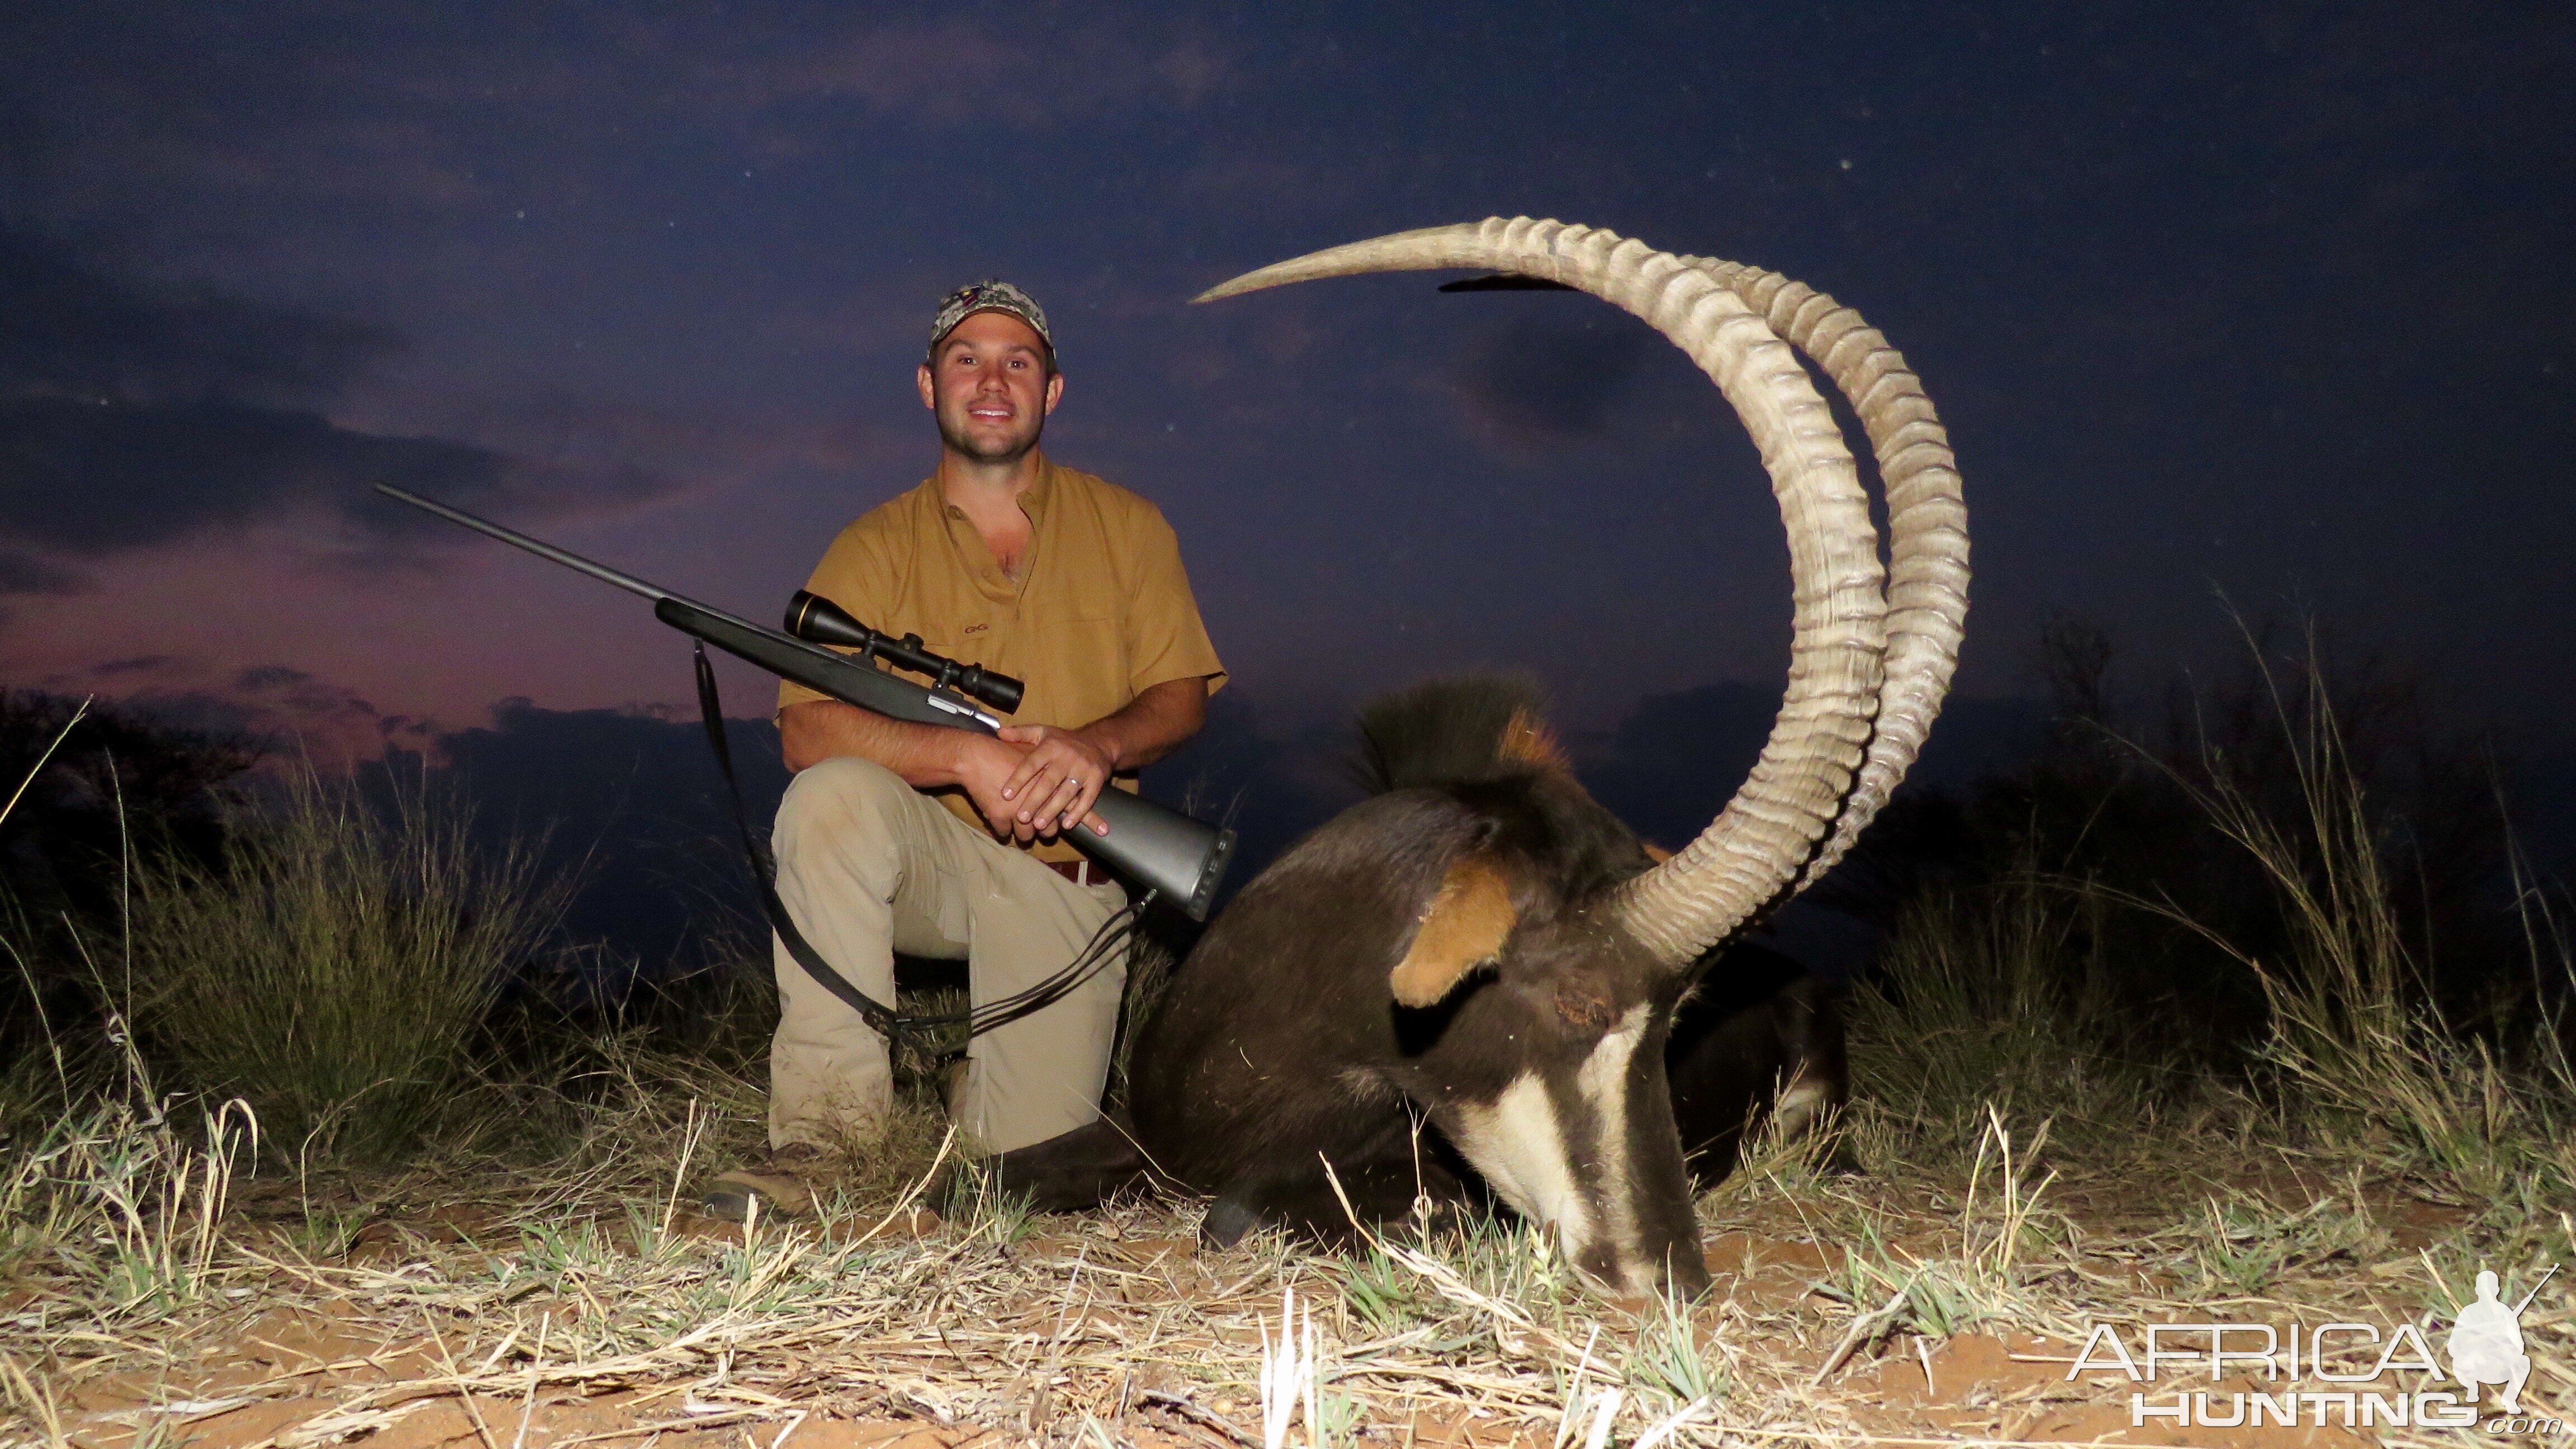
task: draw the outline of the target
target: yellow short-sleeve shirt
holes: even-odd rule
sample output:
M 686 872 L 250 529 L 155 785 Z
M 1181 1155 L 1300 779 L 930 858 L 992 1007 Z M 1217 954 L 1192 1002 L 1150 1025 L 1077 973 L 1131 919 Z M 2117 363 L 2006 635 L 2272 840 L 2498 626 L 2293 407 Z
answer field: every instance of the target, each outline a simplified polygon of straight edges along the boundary
M 1226 678 L 1195 603 L 1172 529 L 1152 502 L 1094 476 L 1057 465 L 1041 456 L 1036 480 L 1019 500 L 1033 530 L 1017 581 L 1002 573 L 971 521 L 945 501 L 934 478 L 862 515 L 835 538 L 805 586 L 884 634 L 918 634 L 930 651 L 1019 678 L 1027 685 L 1020 707 L 1004 723 L 1079 727 L 1113 714 L 1153 684 L 1204 676 L 1211 694 Z M 987 828 L 963 790 L 946 790 L 945 805 L 973 826 Z M 793 682 L 781 682 L 779 707 L 826 697 Z M 1036 847 L 1042 859 L 1079 859 L 1072 847 L 1060 841 Z

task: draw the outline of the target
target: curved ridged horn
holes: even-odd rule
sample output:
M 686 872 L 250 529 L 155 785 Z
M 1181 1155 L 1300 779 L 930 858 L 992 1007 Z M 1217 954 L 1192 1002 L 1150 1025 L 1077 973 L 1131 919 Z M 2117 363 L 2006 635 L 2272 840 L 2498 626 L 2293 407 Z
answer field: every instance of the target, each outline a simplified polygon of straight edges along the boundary
M 1922 747 L 1955 671 L 1967 607 L 1969 548 L 1963 490 L 1945 431 L 1917 376 L 1878 330 L 1827 294 L 1757 267 L 1709 258 L 1680 257 L 1722 283 L 1826 374 L 1856 411 L 1873 449 L 1887 497 L 1890 540 L 1885 675 L 1874 733 L 1861 775 L 1828 841 L 1806 868 L 1801 883 L 1818 878 L 1842 857 L 1892 793 Z
M 1624 887 L 1614 907 L 1630 933 L 1673 970 L 1685 966 L 1789 886 L 1824 838 L 1861 766 L 1882 684 L 1885 603 L 1876 536 L 1853 461 L 1829 412 L 1792 351 L 1745 303 L 1707 271 L 1607 231 L 1525 218 L 1411 231 L 1318 252 L 1247 274 L 1200 295 L 1200 302 L 1304 280 L 1387 271 L 1476 267 L 1546 278 L 1588 292 L 1641 317 L 1679 347 L 1716 383 L 1752 435 L 1771 478 L 1788 536 L 1793 588 L 1792 656 L 1785 702 L 1753 773 L 1709 828 L 1682 851 Z

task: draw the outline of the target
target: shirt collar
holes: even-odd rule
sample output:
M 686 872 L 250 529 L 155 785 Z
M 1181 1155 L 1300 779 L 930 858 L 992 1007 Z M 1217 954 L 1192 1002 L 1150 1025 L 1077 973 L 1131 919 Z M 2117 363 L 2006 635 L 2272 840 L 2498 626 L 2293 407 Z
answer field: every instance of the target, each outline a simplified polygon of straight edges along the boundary
M 1037 454 L 1038 466 L 1032 483 L 1017 499 L 1022 510 L 1033 524 L 1042 522 L 1045 510 L 1052 493 L 1057 467 L 1040 449 Z M 962 517 L 947 500 L 941 490 L 936 472 L 919 484 L 920 492 L 936 514 L 943 517 Z
M 1018 500 L 1023 512 L 1034 524 L 1042 521 L 1046 505 L 1052 492 L 1055 466 L 1042 450 L 1037 451 L 1035 476 L 1029 488 L 1022 493 Z

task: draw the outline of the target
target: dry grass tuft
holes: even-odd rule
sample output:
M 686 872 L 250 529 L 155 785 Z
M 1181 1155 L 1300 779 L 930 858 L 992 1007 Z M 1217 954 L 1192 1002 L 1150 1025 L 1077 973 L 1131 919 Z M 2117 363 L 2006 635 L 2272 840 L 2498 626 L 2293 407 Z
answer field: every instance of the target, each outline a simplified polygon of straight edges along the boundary
M 278 807 L 241 822 L 222 868 L 209 870 L 174 855 L 148 864 L 137 880 L 126 988 L 140 1022 L 183 1079 L 202 1092 L 241 1095 L 254 1105 L 284 1152 L 383 1162 L 416 1146 L 455 1103 L 465 1083 L 467 1045 L 507 973 L 534 953 L 558 915 L 564 892 L 536 881 L 531 853 L 514 844 L 494 853 L 476 850 L 461 813 L 420 788 L 395 800 L 396 819 L 382 818 L 354 785 L 326 783 L 308 770 L 290 776 Z
M 2175 901 L 2129 901 L 2200 933 L 2256 976 L 2270 1010 L 2270 1033 L 2262 1054 L 2294 1091 L 2293 1112 L 2305 1124 L 2400 1171 L 2428 1171 L 2464 1202 L 2496 1203 L 2509 1216 L 2527 1216 L 2536 1203 L 2576 1197 L 2576 1075 L 2557 1025 L 2576 967 L 2542 895 L 2516 881 L 2532 991 L 2523 1009 L 2510 1015 L 2525 1032 L 2520 1040 L 2470 1036 L 2451 1026 L 2433 1004 L 2428 965 L 2408 943 L 2360 777 L 2346 755 L 2341 731 L 2313 665 L 2294 707 L 2269 671 L 2265 673 L 2295 779 L 2298 814 L 2285 820 L 2267 812 L 2213 760 L 2203 781 L 2174 775 L 2224 837 L 2246 852 L 2270 884 L 2288 927 L 2286 950 L 2269 960 L 2203 927 Z

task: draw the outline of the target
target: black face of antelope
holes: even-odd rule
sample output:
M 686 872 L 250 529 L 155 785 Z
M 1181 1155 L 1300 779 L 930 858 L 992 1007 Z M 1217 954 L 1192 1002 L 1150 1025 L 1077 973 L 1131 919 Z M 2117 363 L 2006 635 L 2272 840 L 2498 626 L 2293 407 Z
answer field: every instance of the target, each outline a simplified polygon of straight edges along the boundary
M 1668 1288 L 1694 1294 L 1707 1283 L 1664 1066 L 1666 1041 L 1681 983 L 1616 929 L 1569 902 L 1558 917 L 1515 934 L 1486 981 L 1468 981 L 1438 1046 L 1390 1071 L 1497 1196 L 1529 1220 L 1553 1230 L 1565 1257 L 1595 1283 L 1628 1295 Z
M 1215 1198 L 1205 1231 L 1222 1242 L 1264 1222 L 1330 1234 L 1463 1190 L 1442 1153 L 1449 1148 L 1505 1201 L 1555 1233 L 1568 1258 L 1604 1287 L 1627 1293 L 1705 1283 L 1665 1070 L 1667 1030 L 1694 961 L 1836 861 L 1912 762 L 1948 685 L 1965 610 L 1966 519 L 1944 432 L 1904 360 L 1850 310 L 1796 283 L 1730 263 L 1661 253 L 1603 231 L 1523 218 L 1398 234 L 1281 263 L 1212 290 L 1201 301 L 1295 281 L 1376 271 L 1473 267 L 1564 284 L 1634 312 L 1688 353 L 1737 409 L 1770 473 L 1790 545 L 1794 632 L 1788 694 L 1760 763 L 1710 829 L 1671 858 L 1651 863 L 1634 836 L 1587 797 L 1526 716 L 1460 729 L 1456 709 L 1423 707 L 1380 753 L 1385 791 L 1314 832 L 1244 890 L 1183 965 L 1133 1056 L 1131 1124 L 1107 1122 L 1003 1157 L 1000 1179 L 1049 1207 L 1078 1207 L 1145 1172 Z M 1877 454 L 1891 532 L 1885 563 L 1853 459 L 1791 347 L 1805 351 L 1851 402 Z

